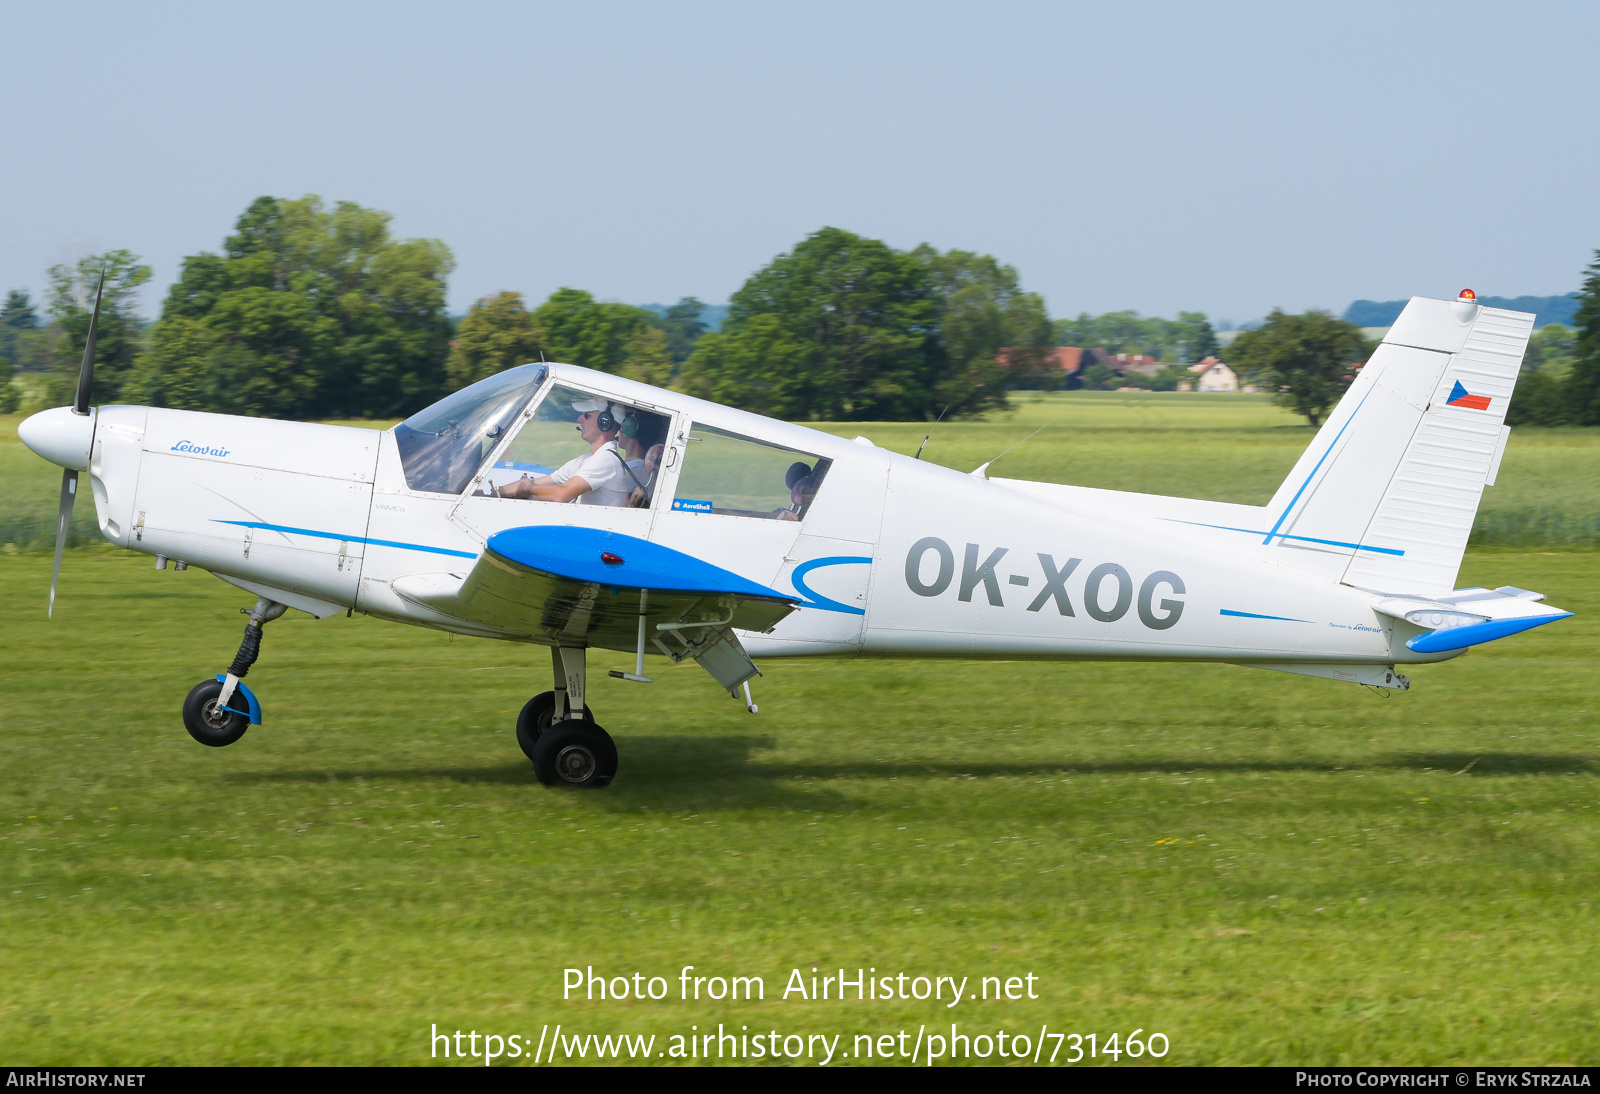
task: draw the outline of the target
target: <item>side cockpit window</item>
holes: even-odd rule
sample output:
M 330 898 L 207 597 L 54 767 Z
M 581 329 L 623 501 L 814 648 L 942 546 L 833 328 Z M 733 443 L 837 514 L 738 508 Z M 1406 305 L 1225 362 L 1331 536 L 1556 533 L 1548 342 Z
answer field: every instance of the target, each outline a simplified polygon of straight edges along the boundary
M 674 493 L 672 508 L 677 511 L 796 521 L 804 519 L 832 462 L 813 455 L 696 423 L 692 426 L 682 469 Z
M 534 412 L 489 468 L 481 487 L 483 493 L 497 497 L 550 501 L 575 501 L 580 504 L 643 508 L 649 505 L 659 473 L 669 417 L 599 394 L 557 385 L 550 389 Z M 570 490 L 558 489 L 574 479 L 582 480 Z
M 407 484 L 413 490 L 457 494 L 465 489 L 493 449 L 498 446 L 547 375 L 546 365 L 529 364 L 489 377 L 451 395 L 403 421 L 394 431 Z

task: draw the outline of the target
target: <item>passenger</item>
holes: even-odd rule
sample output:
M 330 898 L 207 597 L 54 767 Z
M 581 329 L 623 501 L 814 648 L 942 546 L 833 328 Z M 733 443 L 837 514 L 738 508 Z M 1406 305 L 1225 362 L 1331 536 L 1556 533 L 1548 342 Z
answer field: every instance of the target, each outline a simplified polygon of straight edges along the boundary
M 531 478 L 527 475 L 496 490 L 497 496 L 608 506 L 627 506 L 632 488 L 625 462 L 615 441 L 628 408 L 620 404 L 608 404 L 604 399 L 590 398 L 572 404 L 578 415 L 577 430 L 589 447 L 589 452 L 570 461 L 551 474 Z
M 628 421 L 633 423 L 632 429 L 624 422 L 617 442 L 625 461 L 630 493 L 626 503 L 629 507 L 640 508 L 647 507 L 653 494 L 663 446 L 659 444 L 650 446 L 650 436 L 661 431 L 654 428 L 653 416 L 635 414 Z
M 626 462 L 629 468 L 637 472 L 641 471 L 644 467 L 646 459 L 646 451 L 648 446 L 642 431 L 637 429 L 631 437 L 625 432 L 618 437 L 618 446 L 626 458 Z
M 798 479 L 791 483 L 791 507 L 774 510 L 772 514 L 773 519 L 798 521 L 815 496 L 816 488 L 811 477 L 807 475 Z

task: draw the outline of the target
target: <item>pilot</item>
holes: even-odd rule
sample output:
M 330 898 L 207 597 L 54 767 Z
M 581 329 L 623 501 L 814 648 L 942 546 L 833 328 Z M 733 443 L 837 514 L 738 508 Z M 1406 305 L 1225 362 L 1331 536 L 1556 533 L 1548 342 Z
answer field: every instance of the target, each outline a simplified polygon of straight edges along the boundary
M 628 411 L 627 407 L 596 398 L 573 402 L 573 410 L 578 413 L 577 429 L 590 451 L 569 461 L 551 474 L 532 478 L 525 476 L 496 490 L 498 496 L 606 506 L 627 506 L 633 485 L 628 476 L 626 462 L 616 443 L 616 438 Z

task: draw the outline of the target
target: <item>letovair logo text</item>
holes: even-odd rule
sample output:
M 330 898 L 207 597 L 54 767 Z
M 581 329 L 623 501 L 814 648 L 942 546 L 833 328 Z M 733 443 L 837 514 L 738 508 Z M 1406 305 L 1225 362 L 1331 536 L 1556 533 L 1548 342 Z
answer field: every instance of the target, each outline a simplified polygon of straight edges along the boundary
M 185 439 L 172 446 L 169 451 L 182 452 L 199 455 L 218 457 L 225 457 L 229 455 L 229 450 L 221 447 L 213 447 L 195 444 L 189 440 Z
M 1122 618 L 1135 603 L 1134 579 L 1125 567 L 1108 561 L 1092 568 L 1082 582 L 1080 602 L 1088 615 L 1099 622 L 1114 622 Z M 911 591 L 926 598 L 944 594 L 956 579 L 956 557 L 948 544 L 935 537 L 925 537 L 912 545 L 905 562 L 905 580 Z M 1137 616 L 1146 627 L 1159 630 L 1175 626 L 1182 614 L 1185 602 L 1162 595 L 1168 589 L 1177 596 L 1187 592 L 1183 581 L 1177 574 L 1164 570 L 1149 574 L 1137 589 Z M 980 564 L 980 545 L 969 543 L 965 545 L 957 597 L 969 603 L 980 584 L 989 605 L 1004 607 L 996 566 L 1009 552 L 1009 548 L 995 547 Z M 1065 582 L 1079 569 L 1083 559 L 1070 557 L 1058 566 L 1052 555 L 1040 552 L 1036 556 L 1043 575 L 1043 586 L 1027 605 L 1027 611 L 1038 612 L 1053 602 L 1060 616 L 1077 616 Z M 1006 583 L 1028 589 L 1034 579 L 1027 573 L 1010 573 Z M 931 553 L 936 563 L 925 566 Z

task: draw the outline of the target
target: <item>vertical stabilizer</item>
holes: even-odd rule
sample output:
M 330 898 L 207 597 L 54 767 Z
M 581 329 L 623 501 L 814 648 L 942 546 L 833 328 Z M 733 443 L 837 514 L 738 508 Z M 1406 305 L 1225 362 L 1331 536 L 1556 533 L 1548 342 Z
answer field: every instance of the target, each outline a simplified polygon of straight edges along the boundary
M 1271 502 L 1265 542 L 1283 550 L 1282 561 L 1355 586 L 1393 592 L 1434 592 L 1452 589 L 1484 486 L 1494 478 L 1508 433 L 1503 421 L 1531 330 L 1534 315 L 1482 307 L 1469 299 L 1446 301 L 1413 298 Z

